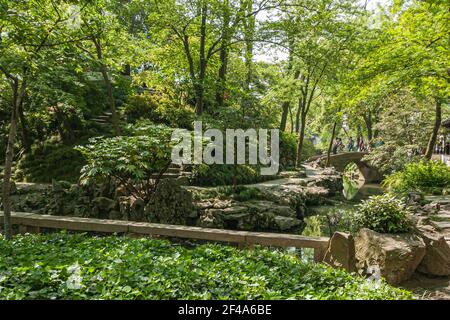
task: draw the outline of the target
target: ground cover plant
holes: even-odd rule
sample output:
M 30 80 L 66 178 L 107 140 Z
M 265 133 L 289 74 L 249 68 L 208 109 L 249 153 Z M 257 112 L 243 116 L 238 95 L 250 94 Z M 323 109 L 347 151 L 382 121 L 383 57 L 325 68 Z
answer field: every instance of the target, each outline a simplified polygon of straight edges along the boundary
M 240 250 L 231 246 L 208 244 L 191 249 L 162 240 L 136 239 L 115 236 L 103 237 L 94 237 L 81 234 L 56 233 L 43 235 L 16 235 L 11 242 L 0 238 L 0 299 L 7 299 L 408 299 L 413 297 L 409 292 L 389 286 L 383 282 L 375 283 L 358 276 L 320 264 L 303 261 L 296 256 L 283 251 L 277 251 L 260 248 L 253 250 Z

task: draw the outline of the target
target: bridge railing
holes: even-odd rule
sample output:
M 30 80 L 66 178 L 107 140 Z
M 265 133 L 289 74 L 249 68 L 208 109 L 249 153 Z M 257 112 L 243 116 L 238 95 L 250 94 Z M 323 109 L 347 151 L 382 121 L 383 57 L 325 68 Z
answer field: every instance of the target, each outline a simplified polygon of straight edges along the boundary
M 21 212 L 12 212 L 12 224 L 19 226 L 19 233 L 36 233 L 40 232 L 40 228 L 69 230 L 91 232 L 131 234 L 138 237 L 150 236 L 162 236 L 178 238 L 186 238 L 218 242 L 235 243 L 242 247 L 251 247 L 258 245 L 280 247 L 311 248 L 314 249 L 314 257 L 315 261 L 322 261 L 328 246 L 329 238 L 323 237 L 309 237 L 298 235 L 261 232 L 254 232 L 195 227 L 191 226 L 161 224 L 141 222 L 87 218 L 63 216 L 45 215 Z M 3 218 L 3 212 L 0 212 L 0 218 Z

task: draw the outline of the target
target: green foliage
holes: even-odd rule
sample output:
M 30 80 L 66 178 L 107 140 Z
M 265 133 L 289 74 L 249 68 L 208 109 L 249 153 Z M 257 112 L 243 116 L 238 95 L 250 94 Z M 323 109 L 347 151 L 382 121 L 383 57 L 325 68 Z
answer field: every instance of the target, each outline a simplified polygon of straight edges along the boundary
M 407 164 L 418 161 L 422 152 L 427 147 L 430 132 L 432 132 L 435 115 L 434 109 L 429 107 L 435 104 L 433 101 L 420 96 L 409 90 L 403 89 L 394 93 L 388 94 L 381 94 L 374 103 L 384 103 L 387 107 L 378 111 L 378 120 L 375 127 L 379 134 L 373 143 L 376 147 L 364 158 L 374 166 L 378 168 L 385 174 L 390 174 L 394 172 L 402 170 Z
M 150 124 L 143 127 L 138 127 L 133 130 L 140 135 L 130 136 L 121 136 L 110 138 L 97 137 L 89 139 L 89 144 L 85 146 L 78 146 L 76 149 L 80 151 L 86 159 L 87 163 L 82 170 L 81 181 L 85 182 L 91 179 L 104 179 L 115 178 L 131 192 L 136 195 L 148 200 L 150 195 L 147 193 L 155 188 L 158 181 L 155 176 L 162 175 L 167 169 L 171 162 L 171 150 L 175 142 L 171 141 L 171 129 L 164 126 L 155 126 Z M 135 185 L 142 182 L 146 184 L 141 190 L 138 190 Z M 155 179 L 154 185 L 152 180 Z
M 372 196 L 367 200 L 363 201 L 358 207 L 358 212 L 356 215 L 355 224 L 358 229 L 367 228 L 380 233 L 403 233 L 411 231 L 412 226 L 410 218 L 410 213 L 403 202 L 403 201 L 390 194 L 383 194 L 385 195 Z
M 280 132 L 280 146 L 279 144 L 280 152 L 280 163 L 283 167 L 287 168 L 295 166 L 295 160 L 297 156 L 298 135 L 285 132 Z M 317 152 L 314 147 L 312 143 L 309 139 L 305 139 L 303 145 L 302 153 L 301 157 L 302 161 L 304 161 L 315 155 Z
M 232 247 L 208 244 L 189 249 L 172 244 L 167 241 L 118 237 L 91 237 L 80 234 L 55 233 L 57 234 L 16 236 L 10 242 L 0 238 L 0 299 L 7 299 L 412 299 L 412 294 L 407 291 L 391 287 L 383 281 L 376 284 L 357 275 L 352 275 L 343 270 L 333 269 L 325 265 L 303 262 L 296 256 L 280 251 L 272 251 L 258 247 L 253 250 L 239 250 Z
M 124 106 L 124 111 L 128 121 L 132 122 L 139 119 L 147 119 L 153 122 L 167 125 L 173 127 L 191 129 L 194 118 L 194 112 L 192 108 L 180 105 L 168 97 L 157 93 L 153 94 L 143 94 L 130 96 L 127 102 Z
M 418 192 L 432 194 L 441 194 L 446 189 L 450 187 L 450 168 L 445 164 L 439 161 L 423 161 L 421 162 L 408 164 L 403 170 L 392 174 L 386 177 L 383 182 L 383 186 L 389 190 L 396 193 L 402 194 L 410 192 Z
M 421 156 L 413 153 L 413 150 L 418 150 L 413 147 L 415 146 L 407 145 L 400 145 L 394 140 L 387 140 L 384 145 L 378 147 L 373 149 L 372 152 L 365 156 L 364 160 L 369 162 L 373 166 L 377 168 L 384 174 L 390 174 L 394 172 L 403 170 L 408 164 L 415 162 L 420 161 Z
M 28 182 L 37 182 L 48 183 L 54 180 L 64 180 L 72 182 L 76 182 L 79 178 L 81 168 L 86 164 L 84 159 L 80 152 L 76 150 L 71 146 L 63 145 L 50 142 L 44 142 L 44 143 L 33 146 L 31 153 L 23 155 L 19 161 L 15 173 L 16 179 Z
M 244 184 L 250 184 L 270 180 L 276 178 L 276 176 L 261 175 L 259 166 L 243 165 L 237 165 L 215 164 L 211 165 L 201 164 L 192 166 L 192 183 L 196 185 L 205 186 L 216 186 Z

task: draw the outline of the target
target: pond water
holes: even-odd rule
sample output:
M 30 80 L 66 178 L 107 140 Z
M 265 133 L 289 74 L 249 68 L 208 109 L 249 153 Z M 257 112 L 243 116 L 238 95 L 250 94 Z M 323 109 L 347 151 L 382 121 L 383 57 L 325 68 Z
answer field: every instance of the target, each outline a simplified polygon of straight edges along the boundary
M 344 175 L 343 180 L 343 184 L 344 188 L 343 193 L 345 199 L 352 201 L 359 202 L 362 200 L 366 199 L 372 195 L 382 194 L 383 190 L 379 184 L 374 184 L 370 183 L 366 184 L 364 180 L 359 179 L 355 180 L 351 179 Z
M 304 236 L 330 236 L 336 231 L 345 231 L 350 232 L 352 231 L 353 219 L 357 206 L 362 200 L 366 199 L 372 195 L 382 194 L 383 190 L 379 184 L 366 184 L 362 179 L 352 179 L 347 176 L 344 176 L 343 183 L 343 197 L 340 199 L 335 199 L 334 204 L 315 207 L 311 208 L 310 216 L 304 219 L 306 226 L 302 233 Z

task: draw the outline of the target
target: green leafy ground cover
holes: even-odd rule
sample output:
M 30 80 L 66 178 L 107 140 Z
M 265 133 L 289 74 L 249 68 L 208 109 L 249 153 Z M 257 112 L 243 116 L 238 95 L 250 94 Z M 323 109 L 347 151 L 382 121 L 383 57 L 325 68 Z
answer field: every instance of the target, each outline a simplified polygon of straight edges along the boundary
M 241 250 L 228 246 L 208 244 L 191 249 L 162 240 L 134 239 L 116 236 L 102 237 L 95 237 L 79 234 L 54 233 L 56 234 L 16 236 L 11 242 L 0 239 L 0 299 L 7 299 L 408 299 L 412 297 L 410 293 L 390 286 L 383 282 L 375 283 L 341 270 L 336 270 L 323 265 L 301 261 L 297 256 L 284 252 L 258 248 L 254 250 Z

